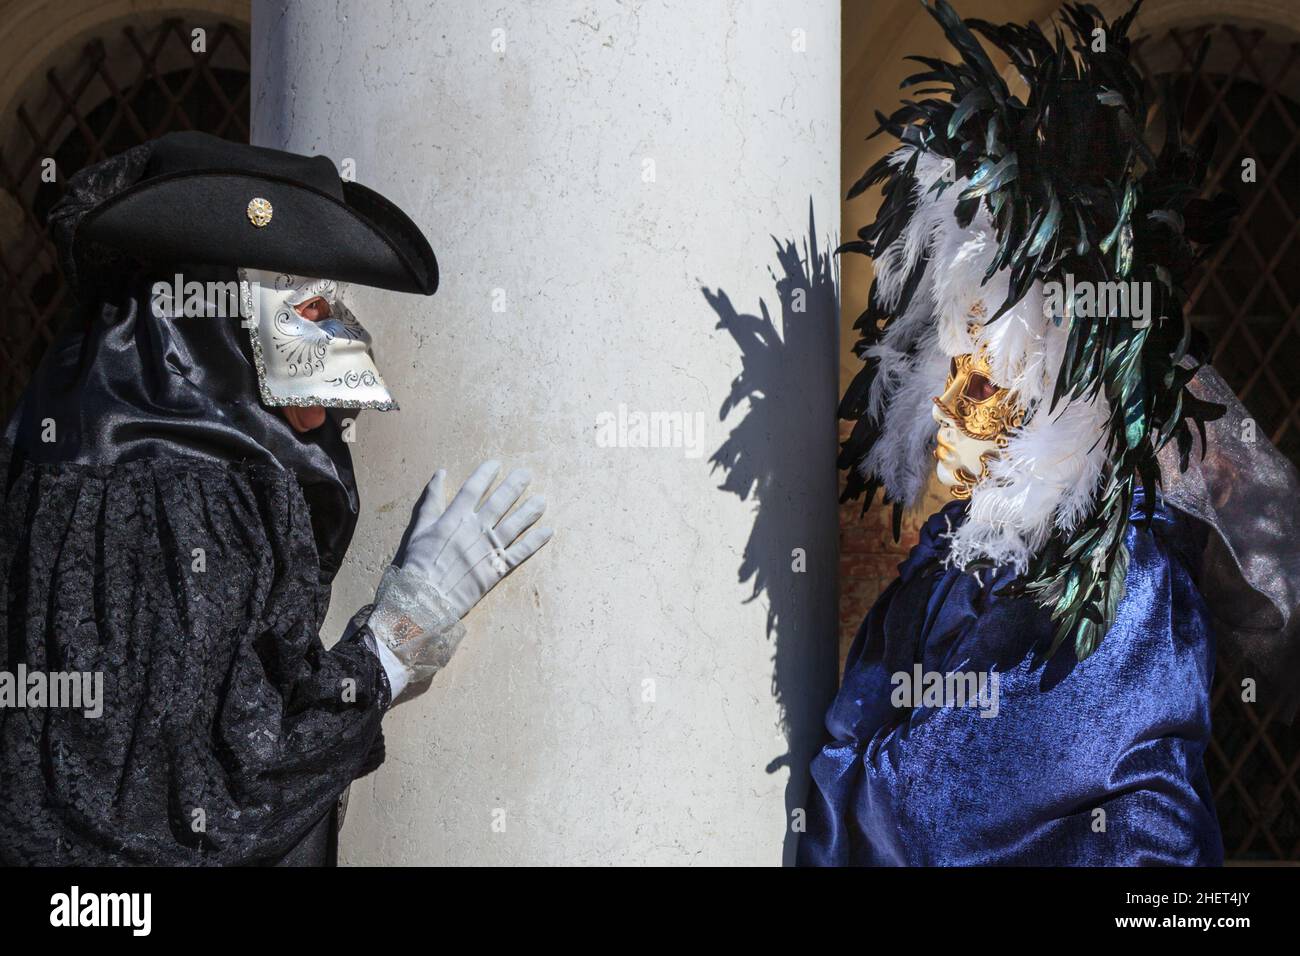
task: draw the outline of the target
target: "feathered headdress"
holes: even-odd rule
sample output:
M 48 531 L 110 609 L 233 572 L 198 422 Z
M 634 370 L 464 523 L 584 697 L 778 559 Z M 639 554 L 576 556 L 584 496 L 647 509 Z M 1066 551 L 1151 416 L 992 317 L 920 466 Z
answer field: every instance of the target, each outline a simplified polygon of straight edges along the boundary
M 1015 390 L 1026 415 L 971 496 L 967 519 L 952 537 L 951 560 L 970 570 L 1008 564 L 1020 574 L 1012 589 L 1032 595 L 1051 610 L 1057 628 L 1051 654 L 1071 635 L 1080 660 L 1094 650 L 1111 623 L 1124 589 L 1128 560 L 1123 534 L 1139 487 L 1148 518 L 1154 510 L 1161 470 L 1156 455 L 1172 442 L 1185 469 L 1195 435 L 1225 410 L 1188 389 L 1205 352 L 1184 311 L 1183 279 L 1230 223 L 1234 206 L 1229 198 L 1199 199 L 1213 143 L 1186 144 L 1177 107 L 1165 103 L 1164 144 L 1157 156 L 1145 140 L 1148 106 L 1142 78 L 1130 59 L 1129 28 L 1142 0 L 1112 24 L 1090 5 L 1067 5 L 1053 42 L 1036 26 L 961 20 L 945 0 L 925 4 L 960 55 L 959 62 L 912 56 L 926 68 L 902 83 L 918 92 L 890 117 L 877 114 L 881 129 L 902 143 L 853 185 L 849 199 L 880 183 L 885 197 L 876 220 L 840 249 L 874 257 L 875 277 L 855 352 L 865 363 L 843 397 L 839 416 L 857 422 L 838 459 L 849 474 L 843 501 L 865 496 L 864 511 L 881 488 L 893 506 L 896 536 L 904 508 L 919 502 L 931 470 L 935 425 L 928 412 L 951 356 L 983 349 L 999 384 Z M 1084 287 L 1126 291 L 1136 283 L 1149 295 L 1148 321 L 1109 312 L 1086 318 L 1068 295 L 1053 306 L 1053 289 Z M 1005 53 L 1028 92 L 1018 96 L 996 68 L 975 34 Z

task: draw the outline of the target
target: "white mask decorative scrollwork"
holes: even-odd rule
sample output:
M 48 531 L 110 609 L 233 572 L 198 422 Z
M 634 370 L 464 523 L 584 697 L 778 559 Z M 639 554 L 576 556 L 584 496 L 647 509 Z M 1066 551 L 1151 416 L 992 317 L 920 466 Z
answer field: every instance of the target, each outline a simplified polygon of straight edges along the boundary
M 372 356 L 370 335 L 341 301 L 338 282 L 252 269 L 240 269 L 240 310 L 249 329 L 262 399 L 269 406 L 368 408 L 385 410 L 398 407 L 379 373 Z

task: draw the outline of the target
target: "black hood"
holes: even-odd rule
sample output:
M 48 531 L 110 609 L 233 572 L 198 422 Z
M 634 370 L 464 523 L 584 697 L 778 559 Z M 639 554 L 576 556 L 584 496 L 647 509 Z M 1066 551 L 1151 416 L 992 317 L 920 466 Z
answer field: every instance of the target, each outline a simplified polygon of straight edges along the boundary
M 149 308 L 153 281 L 170 281 L 172 276 L 143 270 L 93 304 L 81 304 L 76 320 L 49 349 L 7 428 L 5 437 L 14 449 L 14 468 L 24 459 L 46 464 L 73 463 L 107 466 L 147 458 L 190 456 L 222 462 L 276 465 L 295 474 L 309 503 L 322 570 L 328 581 L 337 570 L 355 529 L 359 502 L 349 447 L 343 440 L 341 421 L 357 413 L 333 408 L 322 426 L 304 435 L 294 431 L 280 411 L 261 405 L 248 334 L 237 317 L 162 317 Z M 236 282 L 233 270 L 185 271 L 186 280 Z

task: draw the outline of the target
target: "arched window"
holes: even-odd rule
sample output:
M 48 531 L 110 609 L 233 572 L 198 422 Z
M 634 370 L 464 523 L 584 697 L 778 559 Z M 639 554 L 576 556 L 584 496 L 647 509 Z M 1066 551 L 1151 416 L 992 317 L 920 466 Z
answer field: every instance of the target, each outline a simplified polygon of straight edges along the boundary
M 1215 126 L 1218 137 L 1206 193 L 1227 189 L 1239 198 L 1241 210 L 1230 238 L 1206 261 L 1188 287 L 1191 319 L 1214 343 L 1213 363 L 1257 421 L 1258 430 L 1300 467 L 1300 271 L 1294 266 L 1300 256 L 1300 44 L 1284 32 L 1217 23 L 1169 28 L 1140 39 L 1136 55 L 1152 83 L 1169 82 L 1179 102 L 1188 103 L 1188 133 L 1199 137 Z M 1300 725 L 1292 729 L 1277 721 L 1271 707 L 1242 702 L 1242 675 L 1220 658 L 1213 693 L 1213 739 L 1206 759 L 1229 861 L 1300 860 Z M 1197 70 L 1198 52 L 1207 41 L 1205 60 Z
M 118 23 L 94 38 L 77 42 L 41 77 L 36 78 L 0 127 L 0 342 L 0 421 L 7 420 L 22 390 L 72 306 L 45 224 L 46 213 L 62 194 L 68 177 L 85 166 L 169 131 L 195 129 L 247 143 L 249 133 L 249 43 L 246 26 L 199 13 L 192 16 Z

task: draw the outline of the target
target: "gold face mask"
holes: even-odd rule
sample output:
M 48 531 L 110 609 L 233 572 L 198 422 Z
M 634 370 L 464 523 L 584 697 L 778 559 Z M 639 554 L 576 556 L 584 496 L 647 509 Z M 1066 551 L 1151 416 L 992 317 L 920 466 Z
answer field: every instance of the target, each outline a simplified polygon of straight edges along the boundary
M 933 400 L 945 416 L 951 420 L 962 433 L 975 440 L 994 440 L 1005 437 L 1023 422 L 1023 413 L 1009 389 L 995 385 L 991 377 L 991 370 L 981 349 L 980 353 L 960 355 L 953 358 L 943 394 Z
M 960 355 L 953 359 L 943 394 L 934 398 L 934 416 L 940 425 L 935 452 L 940 481 L 949 487 L 954 497 L 960 499 L 969 498 L 974 485 L 987 475 L 988 464 L 1006 444 L 1010 432 L 1023 422 L 1024 412 L 1009 389 L 998 386 L 992 381 L 991 370 L 981 349 L 979 353 Z

